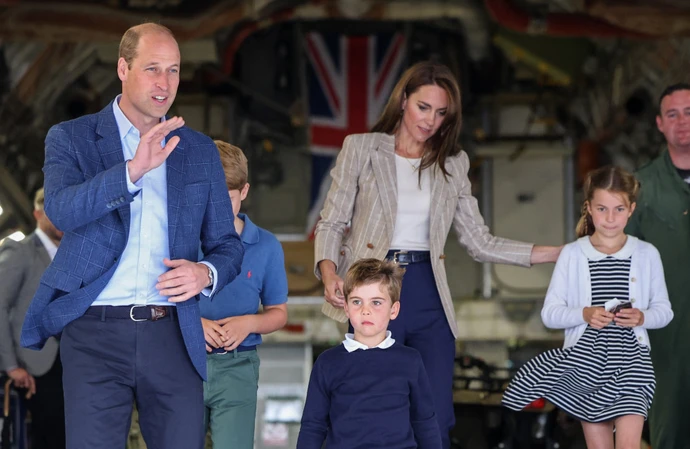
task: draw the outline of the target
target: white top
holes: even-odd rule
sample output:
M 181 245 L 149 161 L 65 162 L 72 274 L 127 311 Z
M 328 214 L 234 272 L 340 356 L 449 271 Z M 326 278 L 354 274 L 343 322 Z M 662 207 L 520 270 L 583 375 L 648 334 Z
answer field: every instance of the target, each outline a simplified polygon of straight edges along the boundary
M 393 235 L 390 245 L 391 249 L 428 251 L 430 247 L 429 241 L 431 194 L 431 183 L 429 170 L 422 170 L 421 189 L 419 184 L 418 169 L 422 159 L 405 158 L 395 153 L 397 184 L 397 213 Z
M 565 246 L 561 252 L 555 267 L 547 293 L 541 315 L 544 325 L 549 328 L 565 329 L 564 348 L 575 345 L 588 326 L 583 317 L 583 308 L 591 306 L 591 283 L 588 260 L 600 260 L 610 255 L 599 252 L 591 243 L 589 237 L 585 236 Z M 629 297 L 634 307 L 640 309 L 644 315 L 644 324 L 633 328 L 640 344 L 650 346 L 646 329 L 662 328 L 672 320 L 673 316 L 664 277 L 663 268 L 658 250 L 652 244 L 640 240 L 632 236 L 628 236 L 625 245 L 617 252 L 609 256 L 622 259 L 631 257 L 629 288 Z
M 348 352 L 352 352 L 358 349 L 366 350 L 370 348 L 366 345 L 355 340 L 354 339 L 354 334 L 350 333 L 347 333 L 342 343 Z M 382 349 L 386 349 L 392 346 L 396 341 L 390 336 L 392 335 L 391 331 L 386 331 L 386 338 L 379 344 L 374 347 Z
M 58 247 L 40 228 L 36 228 L 36 233 L 46 250 L 51 260 L 53 260 L 57 251 Z

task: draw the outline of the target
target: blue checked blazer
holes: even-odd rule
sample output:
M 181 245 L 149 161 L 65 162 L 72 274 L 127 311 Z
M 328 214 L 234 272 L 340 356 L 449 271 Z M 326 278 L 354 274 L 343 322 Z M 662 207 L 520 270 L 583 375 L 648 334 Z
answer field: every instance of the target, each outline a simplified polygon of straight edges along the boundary
M 134 197 L 127 189 L 124 154 L 111 103 L 100 112 L 53 126 L 46 137 L 45 174 L 45 211 L 55 225 L 65 233 L 55 258 L 43 275 L 24 322 L 21 338 L 22 346 L 40 350 L 50 336 L 59 335 L 65 326 L 85 312 L 111 279 L 128 239 L 130 220 L 130 203 Z M 166 161 L 168 192 L 168 226 L 170 258 L 197 261 L 200 242 L 206 260 L 215 266 L 218 274 L 215 291 L 219 291 L 239 273 L 243 256 L 243 246 L 234 228 L 234 217 L 217 149 L 211 139 L 185 126 L 167 136 L 179 135 L 180 141 Z M 179 323 L 188 354 L 200 376 L 206 379 L 206 355 L 197 297 L 177 304 Z

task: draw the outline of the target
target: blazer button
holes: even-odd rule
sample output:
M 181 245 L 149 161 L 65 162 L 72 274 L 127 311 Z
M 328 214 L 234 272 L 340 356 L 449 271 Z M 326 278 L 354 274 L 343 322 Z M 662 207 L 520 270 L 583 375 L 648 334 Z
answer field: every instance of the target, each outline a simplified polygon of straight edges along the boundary
M 443 260 L 444 258 L 445 260 L 446 256 L 445 254 L 441 254 L 439 257 L 439 259 Z
M 631 282 L 636 282 L 636 278 L 634 277 L 632 277 L 631 280 Z
M 107 208 L 111 208 L 113 207 L 112 203 L 107 203 Z
M 641 337 L 638 337 L 638 341 L 642 342 L 643 341 L 643 337 L 639 336 Z
M 631 303 L 634 303 L 635 302 L 635 298 L 631 298 Z
M 343 250 L 341 250 L 340 253 L 341 256 L 344 256 L 345 255 L 345 251 Z
M 120 202 L 124 202 L 125 200 L 125 198 L 124 197 L 120 197 Z
M 374 248 L 374 245 L 371 243 L 367 243 L 367 248 L 372 249 Z

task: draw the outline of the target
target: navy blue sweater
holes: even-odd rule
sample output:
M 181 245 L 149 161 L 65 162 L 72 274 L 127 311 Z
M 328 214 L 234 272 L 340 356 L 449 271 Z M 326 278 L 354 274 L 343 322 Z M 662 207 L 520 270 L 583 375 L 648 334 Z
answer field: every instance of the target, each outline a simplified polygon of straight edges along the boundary
M 296 449 L 321 449 L 325 440 L 327 449 L 441 449 L 440 433 L 433 406 L 429 382 L 420 354 L 414 349 L 396 343 L 388 349 L 371 348 L 348 353 L 342 344 L 323 352 L 315 363 L 312 371 Z

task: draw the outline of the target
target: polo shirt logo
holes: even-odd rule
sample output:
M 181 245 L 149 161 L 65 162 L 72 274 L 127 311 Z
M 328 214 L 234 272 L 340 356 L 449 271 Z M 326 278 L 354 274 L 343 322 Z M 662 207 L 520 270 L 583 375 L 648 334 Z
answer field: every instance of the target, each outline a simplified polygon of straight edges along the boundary
M 247 278 L 250 279 L 252 275 L 252 273 L 250 269 L 247 274 Z

